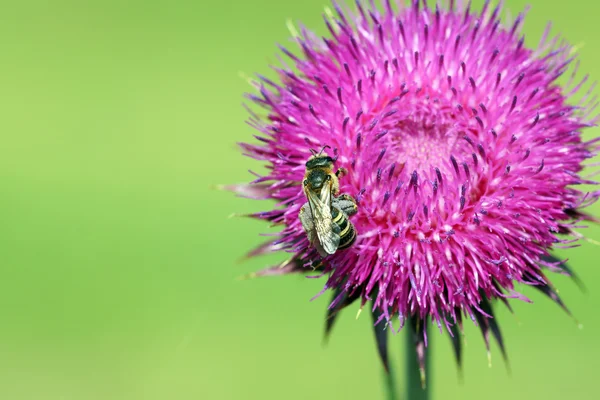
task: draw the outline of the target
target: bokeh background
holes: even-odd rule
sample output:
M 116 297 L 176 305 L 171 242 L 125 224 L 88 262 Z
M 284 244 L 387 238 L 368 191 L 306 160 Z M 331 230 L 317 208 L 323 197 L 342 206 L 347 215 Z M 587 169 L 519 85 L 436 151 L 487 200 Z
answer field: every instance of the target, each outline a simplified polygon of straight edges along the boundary
M 353 309 L 343 314 L 327 347 L 322 346 L 322 319 L 329 296 L 309 302 L 325 281 L 293 277 L 239 281 L 234 278 L 283 259 L 279 254 L 240 264 L 236 262 L 250 247 L 263 241 L 257 234 L 268 231 L 262 223 L 228 217 L 229 213 L 255 211 L 271 206 L 213 190 L 210 185 L 249 181 L 248 169 L 261 167 L 236 151 L 235 142 L 249 140 L 254 132 L 246 124 L 241 95 L 252 88 L 238 73 L 269 72 L 268 65 L 277 62 L 275 42 L 288 44 L 287 17 L 301 20 L 321 34 L 326 32 L 320 18 L 326 0 L 287 2 L 273 0 L 235 1 L 36 1 L 0 2 L 0 399 L 88 400 L 97 399 L 381 399 L 381 373 L 368 316 L 355 321 Z M 436 399 L 597 399 L 597 372 L 600 365 L 600 248 L 586 243 L 566 253 L 589 289 L 583 294 L 570 279 L 558 275 L 553 279 L 583 328 L 547 299 L 527 288 L 522 289 L 536 304 L 514 303 L 516 317 L 498 308 L 512 364 L 510 374 L 493 344 L 493 367 L 489 369 L 480 331 L 468 324 L 463 381 L 458 378 L 448 338 L 433 331 L 432 390 Z M 533 7 L 526 21 L 527 44 L 535 46 L 548 20 L 575 45 L 583 42 L 580 68 L 599 80 L 598 4 L 585 1 L 529 0 Z M 391 338 L 397 373 L 401 373 L 403 335 Z M 507 0 L 507 7 L 515 16 L 526 4 L 521 0 Z M 590 228 L 586 235 L 600 240 L 600 228 Z M 587 136 L 600 134 L 595 128 Z

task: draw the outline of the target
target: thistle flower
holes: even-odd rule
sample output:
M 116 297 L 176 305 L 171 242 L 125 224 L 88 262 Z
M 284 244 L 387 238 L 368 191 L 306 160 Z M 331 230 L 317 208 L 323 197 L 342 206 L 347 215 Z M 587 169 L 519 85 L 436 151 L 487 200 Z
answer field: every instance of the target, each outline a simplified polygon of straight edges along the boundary
M 248 123 L 259 131 L 258 144 L 241 144 L 245 155 L 267 163 L 269 173 L 248 184 L 227 187 L 243 196 L 277 200 L 276 209 L 250 215 L 283 227 L 277 237 L 249 254 L 253 256 L 281 249 L 291 253 L 289 261 L 256 274 L 265 275 L 318 271 L 327 276 L 324 290 L 334 292 L 327 319 L 328 333 L 339 310 L 360 299 L 361 308 L 370 300 L 381 357 L 387 366 L 386 339 L 381 330 L 399 320 L 400 329 L 411 318 L 417 352 L 423 370 L 427 320 L 449 331 L 460 361 L 458 331 L 465 316 L 480 326 L 488 347 L 490 332 L 505 353 L 501 334 L 492 309 L 492 300 L 499 300 L 508 306 L 508 298 L 527 299 L 514 290 L 517 283 L 532 285 L 567 310 L 546 275 L 545 270 L 573 275 L 569 267 L 550 253 L 556 247 L 568 247 L 583 237 L 572 229 L 595 219 L 581 210 L 597 200 L 599 192 L 583 193 L 576 185 L 595 183 L 582 178 L 583 161 L 597 154 L 598 140 L 584 141 L 580 132 L 596 122 L 590 91 L 575 105 L 571 99 L 587 81 L 574 82 L 575 68 L 569 82 L 563 87 L 556 82 L 574 64 L 573 48 L 546 31 L 536 49 L 526 48 L 521 32 L 523 13 L 507 26 L 500 22 L 501 7 L 491 8 L 488 1 L 476 14 L 459 2 L 432 9 L 416 0 L 410 8 L 384 1 L 380 9 L 357 2 L 355 12 L 336 4 L 324 17 L 330 36 L 320 39 L 303 27 L 294 33 L 299 53 L 280 47 L 292 64 L 276 67 L 278 82 L 260 76 L 250 100 L 268 110 L 266 118 L 252 113 Z M 321 259 L 308 241 L 297 215 L 305 200 L 301 184 L 310 150 L 329 145 L 337 166 L 349 171 L 340 181 L 340 192 L 356 197 L 359 212 L 351 218 L 359 236 L 352 247 Z

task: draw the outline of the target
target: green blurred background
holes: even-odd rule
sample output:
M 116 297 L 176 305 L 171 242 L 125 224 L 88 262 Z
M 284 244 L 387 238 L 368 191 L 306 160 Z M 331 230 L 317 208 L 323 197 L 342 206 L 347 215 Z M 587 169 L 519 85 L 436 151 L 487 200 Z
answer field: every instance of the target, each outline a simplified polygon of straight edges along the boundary
M 269 72 L 268 65 L 275 62 L 275 42 L 288 43 L 286 18 L 301 20 L 321 34 L 325 32 L 320 16 L 327 0 L 288 2 L 269 0 L 221 2 L 176 1 L 41 1 L 1 2 L 0 15 L 0 399 L 281 399 L 382 398 L 380 368 L 367 316 L 355 321 L 354 310 L 344 313 L 327 348 L 322 347 L 322 319 L 328 296 L 309 302 L 325 281 L 293 277 L 235 281 L 236 277 L 282 259 L 278 255 L 236 264 L 247 248 L 260 243 L 265 224 L 226 217 L 231 213 L 268 209 L 269 204 L 245 200 L 211 189 L 212 184 L 249 181 L 248 168 L 258 169 L 257 164 L 239 155 L 234 142 L 249 140 L 253 132 L 244 122 L 246 115 L 241 105 L 243 92 L 251 89 L 238 73 Z M 432 386 L 435 399 L 529 399 L 598 398 L 597 373 L 600 363 L 600 272 L 597 267 L 599 248 L 586 244 L 566 253 L 589 288 L 585 295 L 565 276 L 553 279 L 584 329 L 578 329 L 576 323 L 552 303 L 526 288 L 535 305 L 514 302 L 516 318 L 502 310 L 499 315 L 510 354 L 512 371 L 508 374 L 497 349 L 493 348 L 494 366 L 489 369 L 480 332 L 468 324 L 463 384 L 459 382 L 448 338 L 433 331 Z M 525 23 L 529 46 L 536 44 L 547 20 L 554 20 L 554 32 L 562 32 L 573 44 L 584 42 L 581 68 L 597 79 L 600 64 L 597 16 L 600 4 L 533 0 L 533 9 Z M 391 338 L 394 361 L 402 360 L 402 335 Z M 508 0 L 507 6 L 515 16 L 526 3 Z M 600 240 L 600 229 L 592 228 L 586 234 Z

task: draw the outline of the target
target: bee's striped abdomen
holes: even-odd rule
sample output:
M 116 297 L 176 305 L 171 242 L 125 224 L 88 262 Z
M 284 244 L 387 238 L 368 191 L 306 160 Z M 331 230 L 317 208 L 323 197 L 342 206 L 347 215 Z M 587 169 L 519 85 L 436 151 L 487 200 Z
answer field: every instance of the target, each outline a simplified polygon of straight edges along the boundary
M 338 249 L 345 249 L 349 247 L 355 242 L 356 238 L 356 232 L 353 225 L 348 220 L 348 229 L 345 234 L 340 236 L 340 242 L 338 246 Z
M 337 209 L 336 207 L 332 207 L 332 222 L 339 227 L 340 241 L 338 247 L 339 250 L 345 249 L 349 247 L 353 244 L 356 239 L 356 232 L 353 225 L 345 214 Z

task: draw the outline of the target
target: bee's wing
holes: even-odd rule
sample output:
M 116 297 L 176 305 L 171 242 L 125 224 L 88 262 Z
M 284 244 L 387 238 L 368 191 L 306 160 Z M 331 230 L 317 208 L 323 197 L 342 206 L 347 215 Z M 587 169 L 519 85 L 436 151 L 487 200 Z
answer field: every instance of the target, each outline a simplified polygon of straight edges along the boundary
M 330 209 L 332 201 L 331 190 L 331 184 L 325 184 L 327 185 L 323 185 L 323 186 L 320 193 L 320 200 Z
M 309 241 L 315 248 L 322 257 L 326 257 L 328 254 L 323 248 L 318 238 L 314 223 L 313 222 L 313 217 L 310 210 L 310 206 L 308 202 L 304 204 L 299 213 L 299 217 L 302 224 L 304 230 L 307 235 Z
M 314 226 L 320 243 L 327 254 L 334 254 L 339 245 L 340 239 L 339 233 L 334 230 L 331 213 L 330 198 L 331 198 L 330 189 L 324 189 L 321 192 L 321 196 L 318 196 L 308 189 L 306 192 L 313 220 Z

